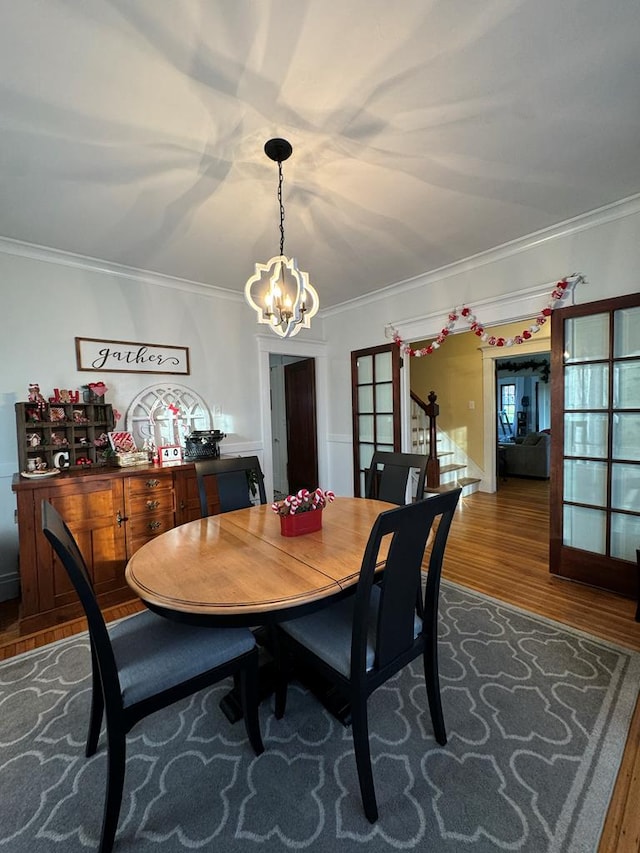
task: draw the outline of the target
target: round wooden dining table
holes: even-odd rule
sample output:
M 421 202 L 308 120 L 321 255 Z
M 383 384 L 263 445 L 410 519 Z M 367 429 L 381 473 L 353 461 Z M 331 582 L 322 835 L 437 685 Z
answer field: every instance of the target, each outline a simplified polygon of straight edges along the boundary
M 126 582 L 149 608 L 168 617 L 197 624 L 258 625 L 293 617 L 326 604 L 328 600 L 346 593 L 358 580 L 364 550 L 375 519 L 383 511 L 396 508 L 395 504 L 360 498 L 339 497 L 323 510 L 323 527 L 318 531 L 295 537 L 281 536 L 279 519 L 269 505 L 261 505 L 193 521 L 169 530 L 145 544 L 131 557 L 126 569 Z
M 259 505 L 190 522 L 170 530 L 143 545 L 130 559 L 126 569 L 126 582 L 151 610 L 165 617 L 198 625 L 265 626 L 318 609 L 349 592 L 357 582 L 365 547 L 373 524 L 380 513 L 397 505 L 370 499 L 338 497 L 323 512 L 322 529 L 296 537 L 281 536 L 279 519 L 268 505 Z M 305 682 L 327 709 L 343 722 L 349 719 L 349 708 L 326 692 L 324 685 L 312 679 Z M 220 700 L 220 707 L 231 722 L 237 722 L 242 714 L 238 691 L 234 688 Z M 273 670 L 270 661 L 263 661 L 260 670 L 260 694 L 263 699 L 273 691 Z M 262 637 L 261 644 L 268 644 L 268 637 Z

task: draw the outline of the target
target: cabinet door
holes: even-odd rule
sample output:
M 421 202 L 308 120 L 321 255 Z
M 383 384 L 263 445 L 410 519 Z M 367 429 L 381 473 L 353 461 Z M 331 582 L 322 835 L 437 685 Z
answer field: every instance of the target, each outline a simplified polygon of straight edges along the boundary
M 62 516 L 75 538 L 87 565 L 97 595 L 125 587 L 124 572 L 126 557 L 124 528 L 117 520 L 122 511 L 122 483 L 118 480 L 93 480 L 75 481 L 69 487 L 44 489 L 40 492 L 39 497 L 49 501 Z M 39 612 L 77 602 L 77 597 L 64 568 L 58 560 L 43 534 L 38 532 L 38 552 Z

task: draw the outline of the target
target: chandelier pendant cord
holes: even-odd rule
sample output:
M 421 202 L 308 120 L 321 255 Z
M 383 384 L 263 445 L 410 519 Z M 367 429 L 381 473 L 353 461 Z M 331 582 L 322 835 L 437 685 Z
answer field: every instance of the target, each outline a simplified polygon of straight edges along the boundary
M 282 198 L 283 178 L 282 162 L 278 160 L 278 173 L 279 175 L 277 197 L 279 206 L 280 226 L 279 224 L 280 232 L 280 255 L 284 256 L 284 244 L 285 240 L 284 225 L 285 212 Z

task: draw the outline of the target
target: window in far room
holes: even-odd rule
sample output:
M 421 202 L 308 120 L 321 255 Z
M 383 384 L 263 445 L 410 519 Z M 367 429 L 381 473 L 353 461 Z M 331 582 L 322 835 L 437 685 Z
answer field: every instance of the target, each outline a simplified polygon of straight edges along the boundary
M 500 429 L 499 434 L 502 433 L 501 438 L 509 438 L 513 436 L 513 426 L 515 418 L 516 402 L 516 387 L 515 383 L 500 383 Z

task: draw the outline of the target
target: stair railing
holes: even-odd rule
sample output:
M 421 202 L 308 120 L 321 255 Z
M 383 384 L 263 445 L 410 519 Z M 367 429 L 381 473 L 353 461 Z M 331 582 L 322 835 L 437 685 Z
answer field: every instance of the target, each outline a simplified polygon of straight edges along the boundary
M 426 482 L 427 488 L 438 488 L 440 485 L 440 463 L 437 454 L 437 438 L 436 419 L 439 413 L 439 407 L 436 402 L 437 396 L 433 390 L 428 394 L 428 403 L 426 403 L 416 394 L 412 390 L 410 393 L 411 399 L 420 407 L 427 417 L 429 422 L 429 448 L 426 473 Z

